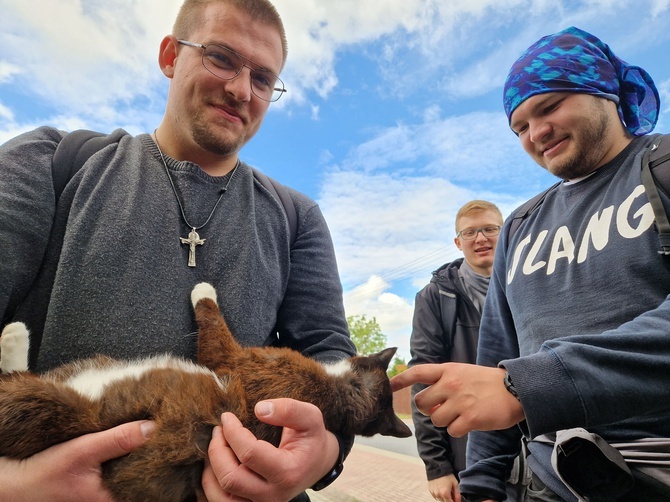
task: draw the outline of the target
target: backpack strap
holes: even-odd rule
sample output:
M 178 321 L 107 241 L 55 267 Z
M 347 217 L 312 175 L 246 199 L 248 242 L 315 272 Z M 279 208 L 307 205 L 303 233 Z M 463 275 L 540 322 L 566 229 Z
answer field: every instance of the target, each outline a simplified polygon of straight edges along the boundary
M 454 345 L 454 336 L 456 331 L 457 321 L 457 303 L 460 301 L 457 295 L 448 291 L 441 289 L 438 283 L 438 295 L 445 296 L 447 300 L 440 300 L 440 306 L 446 306 L 445 310 L 440 309 L 442 320 L 442 326 L 445 326 L 445 317 L 450 321 L 449 332 L 444 337 L 445 333 L 443 331 L 441 338 L 444 354 L 449 354 Z
M 557 182 L 549 188 L 527 201 L 514 215 L 507 234 L 506 243 L 506 247 L 508 247 L 511 239 L 518 229 L 523 221 L 542 204 L 547 194 L 558 186 L 562 182 Z
M 648 198 L 653 210 L 661 247 L 658 253 L 666 256 L 670 255 L 670 224 L 658 191 L 657 184 L 668 194 L 670 186 L 670 163 L 666 163 L 670 158 L 670 140 L 669 135 L 661 135 L 654 139 L 652 145 L 648 148 L 643 157 L 642 165 L 641 178 Z M 656 168 L 663 166 L 660 170 Z
M 66 135 L 61 141 L 57 147 L 52 160 L 52 173 L 55 196 L 57 202 L 66 185 L 92 155 L 101 150 L 108 145 L 118 142 L 122 137 L 128 134 L 125 130 L 119 128 L 108 135 L 90 130 L 76 130 Z M 295 242 L 297 234 L 297 212 L 292 199 L 283 185 L 252 167 L 253 176 L 279 201 L 283 208 L 289 225 L 290 246 L 292 247 Z
M 108 145 L 117 142 L 124 136 L 128 134 L 125 130 L 119 128 L 107 135 L 103 133 L 87 130 L 76 130 L 66 135 L 57 146 L 52 161 L 52 172 L 55 195 L 57 201 L 66 185 L 92 155 L 101 150 Z
M 293 201 L 285 187 L 282 184 L 258 170 L 252 167 L 252 171 L 255 178 L 281 203 L 288 221 L 289 228 L 290 248 L 295 242 L 297 234 L 297 212 Z

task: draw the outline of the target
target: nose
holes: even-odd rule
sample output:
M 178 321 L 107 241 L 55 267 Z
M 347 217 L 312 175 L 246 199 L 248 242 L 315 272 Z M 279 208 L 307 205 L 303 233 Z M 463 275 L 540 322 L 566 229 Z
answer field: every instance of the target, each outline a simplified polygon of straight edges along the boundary
M 475 242 L 480 242 L 489 240 L 487 239 L 489 238 L 485 236 L 483 232 L 483 229 L 479 229 L 475 237 Z
M 239 73 L 233 78 L 225 82 L 225 91 L 234 97 L 237 101 L 244 102 L 250 101 L 252 92 L 251 85 L 251 78 L 250 69 L 245 66 L 243 66 Z
M 548 121 L 542 120 L 534 120 L 529 122 L 528 126 L 529 128 L 529 140 L 533 143 L 541 142 L 551 131 L 551 126 Z

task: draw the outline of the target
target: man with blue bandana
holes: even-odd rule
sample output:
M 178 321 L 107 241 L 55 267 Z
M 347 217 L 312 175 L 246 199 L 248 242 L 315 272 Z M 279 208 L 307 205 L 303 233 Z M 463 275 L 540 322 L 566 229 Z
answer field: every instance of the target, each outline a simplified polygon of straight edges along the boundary
M 641 181 L 642 157 L 659 135 L 650 135 L 658 118 L 659 96 L 651 77 L 642 69 L 622 61 L 599 38 L 574 27 L 538 40 L 513 65 L 504 87 L 504 105 L 510 126 L 526 152 L 541 166 L 561 179 L 511 236 L 512 217 L 507 220 L 502 231 L 481 324 L 477 366 L 452 364 L 416 366 L 393 379 L 394 390 L 418 382 L 432 385 L 416 398 L 417 407 L 455 436 L 469 432 L 467 470 L 462 473 L 460 487 L 464 501 L 500 501 L 505 499 L 505 479 L 523 437 L 532 477 L 526 500 L 535 501 L 670 501 L 670 258 L 659 255 L 654 216 Z M 667 211 L 670 207 L 670 198 L 660 193 Z

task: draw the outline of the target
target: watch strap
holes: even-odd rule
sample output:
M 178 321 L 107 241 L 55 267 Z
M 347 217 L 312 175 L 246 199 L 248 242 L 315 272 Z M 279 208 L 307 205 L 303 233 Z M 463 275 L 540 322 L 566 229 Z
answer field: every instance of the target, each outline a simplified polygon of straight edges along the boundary
M 344 438 L 337 434 L 335 434 L 339 447 L 339 451 L 337 460 L 333 468 L 324 476 L 311 487 L 311 490 L 316 491 L 322 490 L 334 482 L 342 472 L 344 467 L 343 462 L 353 446 L 354 438 L 352 437 L 348 438 Z
M 504 378 L 504 384 L 507 391 L 511 394 L 518 400 L 520 400 L 518 393 L 514 385 L 508 372 L 506 370 Z

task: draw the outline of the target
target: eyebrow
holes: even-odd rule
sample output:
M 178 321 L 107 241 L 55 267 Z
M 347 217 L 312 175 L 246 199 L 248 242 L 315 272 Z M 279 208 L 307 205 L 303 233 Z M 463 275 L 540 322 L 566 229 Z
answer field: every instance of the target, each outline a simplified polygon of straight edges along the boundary
M 278 77 L 278 73 L 276 73 L 272 70 L 260 64 L 255 61 L 250 59 L 235 49 L 226 44 L 217 42 L 211 42 L 202 45 L 210 46 L 209 45 L 216 46 L 227 49 L 235 54 L 239 57 L 248 62 L 255 65 L 254 71 L 266 72 Z

